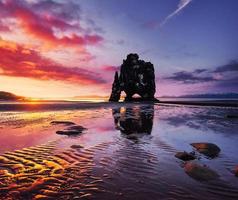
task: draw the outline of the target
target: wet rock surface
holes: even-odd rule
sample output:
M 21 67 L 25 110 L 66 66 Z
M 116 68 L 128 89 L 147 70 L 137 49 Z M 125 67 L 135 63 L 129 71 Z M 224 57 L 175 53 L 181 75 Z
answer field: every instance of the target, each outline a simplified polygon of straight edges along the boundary
M 77 135 L 83 132 L 80 132 L 72 130 L 63 130 L 61 131 L 56 131 L 57 134 L 62 135 Z
M 220 149 L 216 144 L 210 143 L 192 143 L 191 146 L 193 146 L 199 153 L 203 154 L 208 157 L 210 158 L 214 158 L 218 156 L 221 150 Z
M 81 134 L 84 130 L 88 130 L 84 127 L 79 125 L 73 125 L 75 126 L 71 126 L 63 130 L 56 131 L 56 134 L 63 135 L 68 135 L 68 136 Z
M 125 101 L 129 101 L 138 100 L 133 98 L 133 95 L 137 94 L 141 97 L 140 100 L 151 101 L 155 101 L 154 95 L 156 91 L 155 79 L 154 68 L 153 64 L 150 62 L 146 62 L 143 60 L 139 60 L 139 58 L 138 54 L 134 54 L 130 53 L 132 54 L 128 54 L 126 60 L 123 60 L 123 63 L 120 68 L 120 74 L 119 76 L 117 71 L 115 74 L 114 81 L 112 87 L 112 92 L 109 101 L 115 101 L 115 102 L 119 101 L 122 90 L 126 93 Z
M 201 181 L 206 181 L 213 180 L 219 178 L 219 175 L 214 171 L 207 166 L 206 165 L 202 165 L 192 162 L 187 162 L 184 167 L 185 172 L 191 177 L 194 179 Z
M 75 123 L 70 121 L 53 121 L 49 124 L 54 125 L 67 125 L 65 126 L 75 125 Z
M 194 153 L 192 152 L 193 153 L 184 152 L 186 151 L 182 152 L 177 152 L 175 155 L 175 157 L 181 160 L 186 161 L 192 160 L 196 159 L 196 157 Z

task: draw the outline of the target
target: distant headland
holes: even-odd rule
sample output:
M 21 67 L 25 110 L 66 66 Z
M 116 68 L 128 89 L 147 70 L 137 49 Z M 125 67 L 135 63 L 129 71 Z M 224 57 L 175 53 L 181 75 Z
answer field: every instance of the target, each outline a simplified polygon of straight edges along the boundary
M 9 92 L 1 91 L 0 92 L 0 101 L 22 101 L 27 100 L 27 98 L 22 96 L 19 96 Z

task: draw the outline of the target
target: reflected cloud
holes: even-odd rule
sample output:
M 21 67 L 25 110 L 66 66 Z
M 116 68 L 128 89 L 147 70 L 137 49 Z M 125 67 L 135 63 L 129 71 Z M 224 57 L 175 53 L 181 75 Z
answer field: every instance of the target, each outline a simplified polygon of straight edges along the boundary
M 166 122 L 166 123 L 175 127 L 181 127 L 185 126 L 189 128 L 203 131 L 207 131 L 211 130 L 217 133 L 222 133 L 228 136 L 228 134 L 232 134 L 236 133 L 238 122 L 236 119 L 231 119 L 227 118 L 228 115 L 232 115 L 236 116 L 238 111 L 237 109 L 233 108 L 219 109 L 215 107 L 211 108 L 190 107 L 190 111 L 188 108 L 184 107 L 176 107 L 176 109 L 168 109 L 167 107 L 167 111 L 166 114 L 162 113 L 160 113 L 160 120 L 162 120 Z

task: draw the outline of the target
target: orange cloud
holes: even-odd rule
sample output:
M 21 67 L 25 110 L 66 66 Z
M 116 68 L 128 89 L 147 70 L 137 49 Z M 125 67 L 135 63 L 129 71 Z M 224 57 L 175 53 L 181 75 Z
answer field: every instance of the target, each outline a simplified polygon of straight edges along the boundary
M 0 75 L 29 78 L 43 80 L 51 80 L 64 81 L 72 83 L 83 84 L 104 84 L 106 81 L 97 73 L 82 68 L 65 66 L 59 64 L 50 59 L 46 58 L 42 56 L 36 51 L 25 47 L 21 45 L 6 41 L 0 40 L 0 53 L 1 57 L 0 64 Z

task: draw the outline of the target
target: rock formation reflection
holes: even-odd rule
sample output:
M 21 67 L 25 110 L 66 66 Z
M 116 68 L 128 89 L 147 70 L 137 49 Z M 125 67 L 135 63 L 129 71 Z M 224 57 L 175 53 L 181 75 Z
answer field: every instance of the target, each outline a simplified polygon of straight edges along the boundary
M 126 105 L 122 107 L 112 109 L 113 116 L 114 118 L 115 128 L 121 131 L 121 133 L 126 134 L 151 134 L 153 126 L 154 110 L 154 106 L 153 104 L 141 105 L 133 104 L 135 105 Z

